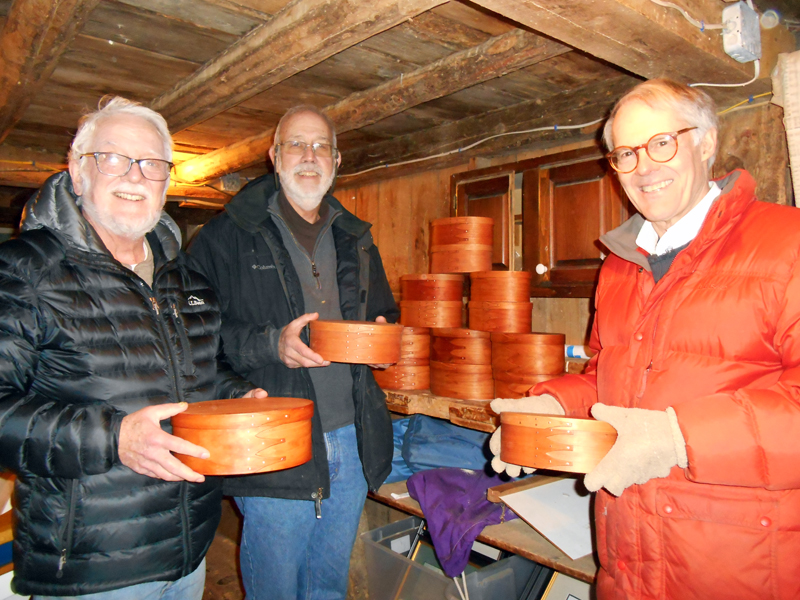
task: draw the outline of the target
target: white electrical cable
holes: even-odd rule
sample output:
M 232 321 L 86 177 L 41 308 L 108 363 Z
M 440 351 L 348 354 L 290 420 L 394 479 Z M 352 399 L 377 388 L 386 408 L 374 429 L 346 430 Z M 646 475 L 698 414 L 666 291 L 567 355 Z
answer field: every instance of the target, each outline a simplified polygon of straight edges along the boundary
M 468 591 L 467 584 L 464 572 L 462 571 L 461 575 L 464 588 L 463 593 L 461 588 L 457 577 L 452 578 L 454 582 L 460 596 L 462 600 L 469 600 L 469 596 Z
M 754 62 L 754 74 L 753 78 L 746 82 L 742 83 L 731 83 L 727 84 L 719 83 L 697 83 L 689 84 L 689 87 L 740 87 L 748 85 L 756 81 L 760 74 L 760 60 L 756 59 Z
M 597 124 L 602 122 L 605 118 L 601 118 L 590 122 L 576 125 L 567 125 L 563 126 L 555 125 L 542 127 L 526 130 L 514 131 L 497 134 L 483 138 L 467 146 L 449 151 L 429 156 L 388 164 L 383 164 L 354 173 L 340 175 L 339 179 L 358 176 L 379 169 L 395 167 L 439 158 L 469 150 L 489 140 L 505 136 L 548 131 L 579 129 Z
M 678 10 L 684 17 L 688 21 L 693 25 L 702 31 L 716 29 L 724 29 L 724 24 L 705 24 L 704 21 L 698 21 L 692 17 L 681 7 L 671 2 L 660 0 L 650 0 L 654 3 L 663 7 L 672 8 Z

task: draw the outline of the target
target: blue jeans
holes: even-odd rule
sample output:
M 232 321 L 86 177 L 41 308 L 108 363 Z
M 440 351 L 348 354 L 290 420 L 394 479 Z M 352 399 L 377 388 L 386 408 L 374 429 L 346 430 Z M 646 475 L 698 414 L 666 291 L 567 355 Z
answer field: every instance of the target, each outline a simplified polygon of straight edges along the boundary
M 329 465 L 331 494 L 321 503 L 321 519 L 316 518 L 315 503 L 311 500 L 294 500 L 260 497 L 236 497 L 236 502 L 244 517 L 240 556 L 240 563 L 247 600 L 344 600 L 347 592 L 350 557 L 367 492 L 367 487 L 358 453 L 354 424 L 324 434 Z
M 31 600 L 202 600 L 204 590 L 206 571 L 206 563 L 205 558 L 194 572 L 174 582 L 151 582 L 134 585 L 114 590 L 77 596 L 33 596 Z

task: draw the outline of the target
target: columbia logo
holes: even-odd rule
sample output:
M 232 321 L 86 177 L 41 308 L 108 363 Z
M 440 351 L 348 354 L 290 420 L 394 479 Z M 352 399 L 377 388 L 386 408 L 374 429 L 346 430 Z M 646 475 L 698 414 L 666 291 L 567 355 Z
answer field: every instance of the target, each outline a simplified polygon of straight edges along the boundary
M 254 270 L 261 270 L 276 269 L 276 265 L 260 265 L 254 264 L 250 267 Z
M 192 306 L 200 306 L 205 305 L 205 301 L 204 300 L 193 295 L 190 295 L 187 300 L 189 305 Z

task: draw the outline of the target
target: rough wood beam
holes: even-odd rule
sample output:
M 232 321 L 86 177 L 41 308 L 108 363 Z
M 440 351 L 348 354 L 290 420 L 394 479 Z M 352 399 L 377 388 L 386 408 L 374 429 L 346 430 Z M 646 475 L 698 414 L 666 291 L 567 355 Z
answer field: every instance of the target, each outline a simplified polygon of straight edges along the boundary
M 689 23 L 677 10 L 666 8 L 646 0 L 561 0 L 557 3 L 546 0 L 473 0 L 479 5 L 645 78 L 667 76 L 683 82 L 745 82 L 753 75 L 753 63 L 740 64 L 724 53 L 719 30 L 701 31 Z M 720 23 L 722 10 L 726 4 L 719 0 L 693 0 L 688 12 L 696 19 L 711 23 Z
M 0 143 L 21 118 L 34 96 L 38 94 L 51 75 L 61 56 L 81 29 L 89 15 L 100 0 L 15 0 L 11 6 L 0 37 Z
M 38 188 L 52 175 L 67 168 L 65 157 L 53 153 L 43 152 L 6 145 L 1 145 L 0 150 L 0 185 L 6 185 L 29 188 Z M 209 185 L 184 185 L 173 181 L 167 191 L 168 196 L 210 199 L 225 203 L 230 199 L 231 195 L 218 190 Z
M 538 100 L 530 101 L 464 119 L 448 124 L 349 151 L 343 153 L 342 177 L 385 164 L 392 164 L 432 156 L 461 148 L 488 137 L 512 131 L 518 131 L 560 125 L 562 129 L 558 131 L 549 131 L 494 138 L 470 150 L 452 154 L 463 162 L 472 156 L 509 151 L 545 138 L 563 135 L 571 136 L 570 130 L 564 130 L 563 126 L 579 124 L 603 117 L 618 98 L 639 80 L 626 75 L 620 75 L 615 78 Z M 419 162 L 416 168 L 425 168 L 426 162 Z
M 446 0 L 374 0 L 367 2 L 356 0 L 294 0 L 265 24 L 255 29 L 192 75 L 152 101 L 151 107 L 164 115 L 174 133 L 220 113 L 339 52 L 422 12 L 441 4 Z
M 475 47 L 458 52 L 370 89 L 352 94 L 335 104 L 325 107 L 324 112 L 334 121 L 338 134 L 357 129 L 399 113 L 409 108 L 570 51 L 569 47 L 522 30 L 514 30 L 505 34 L 494 37 Z M 272 141 L 274 127 L 257 135 L 183 163 L 177 167 L 177 178 L 182 181 L 195 181 L 217 177 L 225 173 L 238 170 L 263 159 Z

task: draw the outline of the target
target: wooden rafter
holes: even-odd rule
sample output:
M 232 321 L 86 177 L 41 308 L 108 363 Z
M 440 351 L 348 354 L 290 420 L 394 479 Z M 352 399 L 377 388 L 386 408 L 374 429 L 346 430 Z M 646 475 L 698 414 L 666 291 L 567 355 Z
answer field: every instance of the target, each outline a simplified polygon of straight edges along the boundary
M 267 22 L 252 31 L 197 71 L 151 102 L 151 106 L 166 118 L 173 132 L 177 132 L 226 110 L 294 75 L 357 43 L 442 3 L 447 0 L 373 0 L 366 3 L 359 0 L 295 0 Z
M 522 30 L 514 30 L 505 34 L 491 38 L 478 46 L 458 52 L 370 89 L 352 94 L 335 104 L 323 109 L 336 125 L 337 134 L 357 129 L 399 113 L 409 108 L 520 69 L 569 51 L 569 47 Z M 257 135 L 183 163 L 177 167 L 177 177 L 183 181 L 196 181 L 214 178 L 228 172 L 238 170 L 263 159 L 271 143 L 274 132 L 273 128 Z
M 621 74 L 606 81 L 590 84 L 579 89 L 559 93 L 543 100 L 533 100 L 433 128 L 353 150 L 343 155 L 341 177 L 375 167 L 429 157 L 455 150 L 498 134 L 547 127 L 552 129 L 547 131 L 493 138 L 470 151 L 459 152 L 450 156 L 463 163 L 466 157 L 487 152 L 510 151 L 548 137 L 569 138 L 579 134 L 580 130 L 567 131 L 562 126 L 580 124 L 602 118 L 620 96 L 639 80 Z M 416 169 L 428 167 L 436 162 L 416 162 Z M 551 128 L 556 124 L 562 127 L 557 131 Z M 346 179 L 343 184 L 349 185 L 352 179 Z
M 15 0 L 7 15 L 0 39 L 0 143 L 20 119 L 34 97 L 39 93 L 57 65 L 59 59 L 78 33 L 99 0 Z
M 644 0 L 562 0 L 555 3 L 548 0 L 473 0 L 479 5 L 631 72 L 646 78 L 666 76 L 685 82 L 745 82 L 753 73 L 753 64 L 740 64 L 725 54 L 719 30 L 701 30 L 688 22 L 678 11 Z M 722 10 L 726 4 L 720 0 L 694 0 L 689 8 L 695 19 L 711 23 L 720 23 Z

